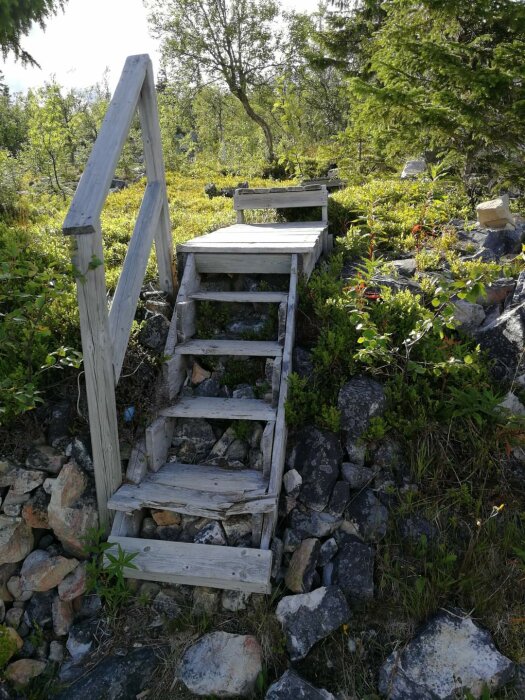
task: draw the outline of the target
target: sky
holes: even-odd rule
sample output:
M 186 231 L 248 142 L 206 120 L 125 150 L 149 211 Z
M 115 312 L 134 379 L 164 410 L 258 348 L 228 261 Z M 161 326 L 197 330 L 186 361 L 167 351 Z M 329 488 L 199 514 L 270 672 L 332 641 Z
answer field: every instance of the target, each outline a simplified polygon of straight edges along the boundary
M 4 81 L 12 92 L 22 91 L 42 85 L 53 76 L 63 87 L 88 87 L 102 80 L 105 69 L 109 69 L 108 80 L 110 89 L 114 88 L 127 55 L 149 53 L 152 59 L 155 72 L 158 68 L 157 42 L 148 34 L 147 15 L 142 0 L 68 0 L 65 11 L 50 19 L 44 32 L 37 25 L 22 42 L 22 46 L 40 63 L 41 69 L 22 66 L 9 56 L 5 62 L 0 58 L 0 70 L 4 75 Z M 302 11 L 312 11 L 317 8 L 318 0 L 280 0 L 281 8 Z

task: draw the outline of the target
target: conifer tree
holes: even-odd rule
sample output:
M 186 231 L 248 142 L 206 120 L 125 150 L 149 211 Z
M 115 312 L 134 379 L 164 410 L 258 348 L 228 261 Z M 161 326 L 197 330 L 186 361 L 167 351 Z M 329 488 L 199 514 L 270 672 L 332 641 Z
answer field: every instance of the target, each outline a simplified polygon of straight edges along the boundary
M 14 54 L 15 58 L 29 64 L 38 66 L 37 61 L 26 51 L 21 47 L 21 40 L 30 30 L 33 23 L 38 23 L 43 29 L 48 19 L 64 6 L 66 0 L 0 0 L 0 46 L 4 59 L 11 50 Z

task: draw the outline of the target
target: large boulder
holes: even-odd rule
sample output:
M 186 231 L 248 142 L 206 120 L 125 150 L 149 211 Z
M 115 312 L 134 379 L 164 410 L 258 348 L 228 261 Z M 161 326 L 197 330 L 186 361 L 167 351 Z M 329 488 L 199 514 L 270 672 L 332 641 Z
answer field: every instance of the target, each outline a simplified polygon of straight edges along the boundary
M 470 617 L 443 611 L 430 620 L 413 640 L 401 650 L 393 652 L 381 667 L 379 684 L 380 692 L 392 700 L 453 700 L 464 695 L 467 691 L 476 698 L 480 698 L 486 685 L 492 691 L 499 689 L 513 678 L 515 671 L 514 663 L 497 651 L 489 633 L 477 625 Z
M 510 308 L 490 323 L 482 326 L 477 330 L 475 337 L 480 345 L 482 350 L 486 351 L 493 361 L 492 371 L 495 378 L 501 381 L 511 381 L 515 375 L 520 373 L 520 367 L 523 368 L 523 349 L 525 345 L 525 303 L 514 308 Z
M 350 616 L 350 611 L 344 595 L 338 587 L 332 586 L 319 588 L 309 593 L 283 597 L 276 608 L 276 615 L 285 632 L 287 648 L 292 661 L 297 661 L 304 658 L 315 644 L 347 622 Z
M 386 535 L 388 520 L 388 510 L 374 494 L 371 489 L 366 489 L 357 494 L 350 502 L 346 510 L 345 517 L 356 524 L 360 536 L 367 542 L 376 542 L 382 539 Z
M 514 218 L 510 210 L 508 194 L 491 200 L 482 202 L 476 207 L 477 218 L 480 225 L 488 228 L 503 227 L 507 224 L 514 225 Z
M 262 653 L 261 648 L 255 637 L 247 635 L 239 635 L 218 631 L 203 636 L 184 653 L 177 676 L 191 692 L 198 696 L 239 697 L 247 697 L 253 693 L 257 679 L 262 670 Z
M 347 448 L 351 462 L 357 462 L 352 456 L 353 444 L 359 439 L 369 426 L 371 418 L 381 416 L 386 408 L 386 397 L 383 386 L 378 382 L 363 375 L 352 379 L 340 389 L 338 397 L 338 407 L 341 413 L 341 427 L 347 437 Z
M 309 426 L 298 433 L 289 462 L 291 467 L 296 469 L 302 477 L 302 485 L 300 490 L 299 499 L 310 508 L 316 511 L 322 511 L 328 503 L 334 486 L 339 476 L 339 468 L 342 458 L 342 452 L 338 436 L 333 433 Z
M 21 583 L 24 590 L 41 592 L 49 590 L 59 585 L 65 577 L 69 574 L 77 567 L 78 563 L 77 559 L 69 559 L 59 555 L 54 556 L 45 550 L 37 549 L 29 554 L 22 565 L 21 572 Z
M 349 598 L 353 602 L 365 602 L 372 599 L 374 595 L 374 583 L 373 579 L 375 555 L 374 548 L 346 534 L 334 559 L 334 573 L 335 581 Z
M 318 689 L 302 678 L 294 670 L 287 670 L 280 679 L 271 685 L 266 694 L 265 700 L 336 700 L 334 695 L 323 689 Z

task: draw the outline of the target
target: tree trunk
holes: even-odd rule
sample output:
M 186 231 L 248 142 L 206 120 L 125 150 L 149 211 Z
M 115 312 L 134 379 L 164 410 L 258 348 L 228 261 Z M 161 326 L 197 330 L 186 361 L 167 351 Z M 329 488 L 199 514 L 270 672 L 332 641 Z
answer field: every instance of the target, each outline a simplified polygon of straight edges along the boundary
M 275 156 L 273 144 L 273 136 L 270 127 L 263 117 L 262 117 L 253 109 L 245 92 L 240 89 L 233 91 L 233 93 L 240 101 L 246 113 L 263 131 L 266 143 L 268 154 L 268 159 L 271 164 L 275 161 Z

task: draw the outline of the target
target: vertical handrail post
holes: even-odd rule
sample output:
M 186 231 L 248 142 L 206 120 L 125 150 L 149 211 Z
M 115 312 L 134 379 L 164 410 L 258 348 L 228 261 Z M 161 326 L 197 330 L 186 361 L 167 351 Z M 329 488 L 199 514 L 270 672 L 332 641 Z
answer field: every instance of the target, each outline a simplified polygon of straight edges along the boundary
M 118 433 L 112 348 L 109 330 L 101 227 L 98 221 L 93 233 L 74 236 L 72 240 L 72 259 L 77 282 L 77 294 L 90 428 L 100 526 L 107 530 L 111 520 L 107 502 L 121 484 L 122 480 Z
M 149 59 L 146 70 L 146 74 L 138 104 L 138 108 L 141 125 L 147 181 L 160 183 L 163 194 L 163 204 L 159 219 L 158 229 L 155 235 L 155 245 L 160 287 L 173 301 L 177 284 L 176 269 L 174 265 L 173 245 L 166 187 L 164 163 L 159 122 L 158 107 L 152 65 Z

